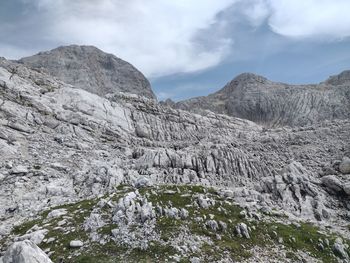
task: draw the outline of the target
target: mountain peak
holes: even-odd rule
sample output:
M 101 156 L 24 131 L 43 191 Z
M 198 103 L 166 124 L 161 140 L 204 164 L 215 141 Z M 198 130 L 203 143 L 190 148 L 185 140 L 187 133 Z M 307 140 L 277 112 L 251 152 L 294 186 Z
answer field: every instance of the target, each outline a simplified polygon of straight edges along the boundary
M 106 53 L 94 46 L 88 46 L 71 45 L 67 46 L 61 46 L 50 51 L 40 52 L 34 56 L 23 58 L 18 61 L 32 68 L 44 68 L 49 74 L 58 78 L 67 83 L 101 96 L 105 96 L 110 93 L 117 92 L 125 92 L 139 95 L 154 99 L 156 98 L 152 90 L 149 82 L 142 73 L 129 63 L 111 54 Z
M 268 79 L 262 76 L 252 73 L 244 73 L 240 74 L 233 79 L 234 82 L 247 83 L 257 82 L 260 83 L 264 83 L 268 82 Z

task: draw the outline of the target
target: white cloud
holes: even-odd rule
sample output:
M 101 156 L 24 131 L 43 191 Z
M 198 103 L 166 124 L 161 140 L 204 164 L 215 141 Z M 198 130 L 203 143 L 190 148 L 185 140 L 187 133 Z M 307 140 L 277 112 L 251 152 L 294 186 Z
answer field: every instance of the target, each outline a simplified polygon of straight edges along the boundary
M 350 7 L 350 0 L 252 0 L 255 2 L 252 11 L 246 10 L 245 13 L 257 24 L 255 19 L 260 16 L 266 18 L 272 30 L 277 33 L 288 37 L 299 38 L 330 38 L 329 40 L 344 38 L 350 36 L 350 17 L 349 13 Z M 258 22 L 263 22 L 261 18 Z
M 97 46 L 104 50 L 115 54 L 132 63 L 148 76 L 157 76 L 181 72 L 193 72 L 217 65 L 229 52 L 231 42 L 229 38 L 222 38 L 215 40 L 215 48 L 209 48 L 195 40 L 198 32 L 214 23 L 217 14 L 230 6 L 236 0 L 154 0 L 150 1 L 138 0 L 74 0 L 35 0 L 37 6 L 41 13 L 45 14 L 45 23 L 49 23 L 47 37 L 52 42 L 66 43 L 89 44 Z

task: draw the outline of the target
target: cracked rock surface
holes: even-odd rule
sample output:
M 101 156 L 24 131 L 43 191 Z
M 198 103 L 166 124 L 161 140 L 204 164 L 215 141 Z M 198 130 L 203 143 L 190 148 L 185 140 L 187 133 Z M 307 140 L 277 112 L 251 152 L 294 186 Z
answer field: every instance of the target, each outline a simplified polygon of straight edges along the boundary
M 2 261 L 8 263 L 6 255 L 13 254 L 12 244 L 28 245 L 27 241 L 37 245 L 33 248 L 40 256 L 43 252 L 54 262 L 81 262 L 88 259 L 103 263 L 113 258 L 126 262 L 144 261 L 227 262 L 256 262 L 259 257 L 265 262 L 347 262 L 349 253 L 350 187 L 349 160 L 350 156 L 350 124 L 348 106 L 336 103 L 350 91 L 345 73 L 315 87 L 310 87 L 310 93 L 317 108 L 302 107 L 303 113 L 292 118 L 277 116 L 246 117 L 257 122 L 211 112 L 196 114 L 158 103 L 153 97 L 129 90 L 125 93 L 112 90 L 101 93 L 91 90 L 91 86 L 70 85 L 39 70 L 31 69 L 22 64 L 0 59 L 0 242 Z M 240 76 L 232 85 L 241 86 L 248 81 L 247 90 L 273 85 L 269 93 L 273 93 L 275 85 L 264 79 Z M 333 105 L 336 118 L 319 115 Z M 286 85 L 282 89 L 291 92 Z

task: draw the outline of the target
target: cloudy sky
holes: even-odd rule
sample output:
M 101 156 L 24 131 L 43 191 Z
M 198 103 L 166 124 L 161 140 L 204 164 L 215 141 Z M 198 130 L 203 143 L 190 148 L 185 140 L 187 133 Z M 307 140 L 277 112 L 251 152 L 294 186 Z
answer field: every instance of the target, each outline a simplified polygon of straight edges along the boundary
M 263 75 L 273 80 L 292 83 L 310 83 L 323 81 L 329 76 L 350 68 L 350 0 L 127 0 L 0 0 L 0 56 L 12 59 L 30 55 L 40 51 L 52 49 L 60 45 L 77 44 L 95 45 L 103 50 L 130 62 L 144 73 L 151 81 L 154 89 L 160 99 L 170 98 L 178 100 L 195 96 L 206 95 L 217 90 L 238 74 L 245 72 L 251 72 Z

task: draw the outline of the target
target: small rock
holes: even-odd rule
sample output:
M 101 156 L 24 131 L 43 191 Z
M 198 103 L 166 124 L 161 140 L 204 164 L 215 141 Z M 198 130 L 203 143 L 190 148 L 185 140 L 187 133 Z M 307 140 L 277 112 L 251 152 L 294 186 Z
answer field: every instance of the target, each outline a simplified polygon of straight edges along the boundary
M 189 213 L 186 209 L 182 208 L 180 211 L 180 218 L 182 219 L 186 219 L 189 215 Z
M 221 221 L 219 221 L 219 226 L 221 231 L 225 232 L 227 229 L 227 224 L 225 222 Z
M 322 243 L 318 243 L 318 246 L 319 250 L 323 251 L 324 249 L 324 245 Z
M 57 223 L 58 226 L 62 226 L 66 224 L 67 222 L 67 220 L 65 219 L 62 220 Z
M 141 188 L 150 187 L 152 184 L 150 180 L 151 179 L 149 179 L 145 177 L 141 177 L 140 179 L 139 177 L 135 183 L 135 187 L 137 188 Z
M 209 207 L 208 200 L 203 197 L 203 195 L 200 195 L 198 198 L 198 205 L 202 208 L 207 209 Z
M 247 211 L 245 210 L 243 210 L 239 213 L 242 218 L 246 218 L 247 216 Z
M 190 263 L 200 263 L 201 262 L 199 258 L 197 257 L 193 257 L 191 258 L 190 259 Z
M 46 234 L 48 233 L 48 230 L 46 229 L 41 229 L 28 234 L 26 234 L 20 237 L 18 237 L 16 241 L 29 240 L 33 242 L 34 244 L 38 245 L 43 242 L 44 239 Z
M 47 218 L 49 219 L 52 218 L 56 218 L 67 214 L 67 210 L 65 209 L 56 209 L 52 211 L 48 214 Z
M 346 249 L 341 238 L 337 238 L 333 246 L 333 251 L 336 256 L 343 259 L 348 259 L 349 257 L 346 251 Z
M 141 222 L 143 223 L 148 220 L 153 218 L 153 214 L 154 214 L 152 210 L 152 204 L 150 203 L 146 203 L 142 206 L 141 211 L 141 215 L 140 213 L 141 218 Z
M 83 242 L 79 240 L 74 240 L 70 241 L 70 247 L 73 248 L 79 248 L 83 246 Z
M 214 220 L 209 220 L 206 222 L 206 226 L 211 229 L 211 230 L 216 231 L 219 229 L 218 223 Z
M 248 239 L 250 238 L 250 236 L 247 225 L 244 223 L 239 223 L 236 227 L 236 231 L 239 236 L 242 236 Z
M 350 174 L 350 158 L 346 157 L 345 156 L 342 160 L 342 161 L 339 166 L 339 171 L 344 174 Z
M 56 239 L 53 237 L 49 238 L 48 238 L 46 242 L 47 243 L 51 243 L 55 241 Z

